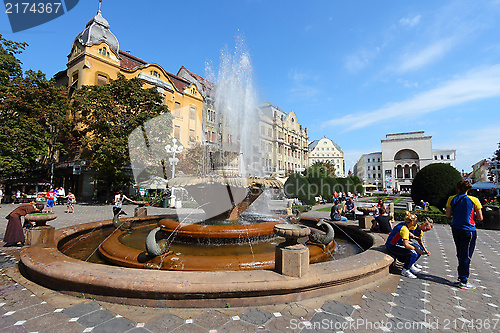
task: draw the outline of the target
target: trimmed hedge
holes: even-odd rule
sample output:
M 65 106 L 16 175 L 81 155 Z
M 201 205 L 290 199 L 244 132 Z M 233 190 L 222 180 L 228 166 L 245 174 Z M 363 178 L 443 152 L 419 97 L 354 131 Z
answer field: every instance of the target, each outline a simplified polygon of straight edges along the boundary
M 296 209 L 299 213 L 301 213 L 309 211 L 313 208 L 312 207 L 311 205 L 293 205 L 292 208 L 292 210 Z
M 447 164 L 441 163 L 433 163 L 422 168 L 416 175 L 413 181 L 411 195 L 415 204 L 419 204 L 423 200 L 432 206 L 436 206 L 440 209 L 445 208 L 448 197 L 456 193 L 456 185 L 462 178 L 460 173 L 453 167 Z
M 413 211 L 410 213 L 417 215 L 419 223 L 420 222 L 422 222 L 428 217 L 432 219 L 434 223 L 439 224 L 451 224 L 452 218 L 447 218 L 444 214 L 439 212 L 418 210 L 417 211 Z M 404 221 L 405 214 L 405 210 L 395 210 L 395 215 L 394 217 L 396 221 Z
M 328 202 L 333 202 L 333 192 L 336 191 L 356 193 L 363 193 L 363 189 L 361 181 L 356 177 L 340 178 L 336 178 L 317 171 L 316 172 L 306 171 L 306 176 L 298 173 L 295 173 L 290 176 L 285 183 L 284 188 L 285 195 L 289 198 L 297 198 L 305 204 L 312 205 L 316 204 L 315 197 L 321 196 Z

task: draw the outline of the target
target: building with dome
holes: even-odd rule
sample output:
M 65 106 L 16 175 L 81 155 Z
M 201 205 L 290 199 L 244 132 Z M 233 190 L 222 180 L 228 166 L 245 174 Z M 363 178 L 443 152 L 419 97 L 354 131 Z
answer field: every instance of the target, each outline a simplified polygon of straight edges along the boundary
M 148 62 L 120 49 L 117 37 L 111 32 L 109 22 L 103 17 L 100 6 L 96 15 L 86 23 L 85 29 L 76 36 L 73 42 L 66 66 L 66 70 L 61 71 L 55 75 L 56 84 L 68 87 L 70 94 L 84 85 L 90 86 L 95 85 L 104 85 L 111 79 L 116 80 L 120 74 L 127 79 L 138 78 L 142 80 L 145 88 L 155 87 L 164 97 L 164 103 L 173 114 L 172 137 L 177 138 L 184 147 L 189 147 L 197 143 L 201 143 L 203 137 L 202 124 L 203 98 L 196 84 L 169 72 L 159 65 L 155 63 Z
M 308 165 L 310 166 L 318 162 L 323 163 L 328 163 L 332 164 L 335 168 L 335 175 L 338 177 L 345 177 L 345 171 L 344 154 L 342 150 L 338 144 L 328 138 L 324 137 L 324 138 L 310 142 L 308 146 Z
M 445 163 L 455 167 L 456 150 L 444 149 L 446 150 L 434 150 L 432 147 L 432 137 L 425 135 L 423 131 L 405 133 L 387 134 L 385 140 L 381 140 L 381 151 L 362 155 L 354 167 L 354 174 L 358 176 L 365 186 L 376 188 L 379 190 L 391 190 L 396 189 L 400 191 L 410 191 L 413 179 L 420 169 L 432 163 Z

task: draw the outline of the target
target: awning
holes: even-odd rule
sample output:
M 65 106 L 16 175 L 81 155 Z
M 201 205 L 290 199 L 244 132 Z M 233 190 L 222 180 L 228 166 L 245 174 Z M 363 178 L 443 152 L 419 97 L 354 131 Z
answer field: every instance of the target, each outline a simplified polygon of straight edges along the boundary
M 490 190 L 494 188 L 495 186 L 495 184 L 488 182 L 486 182 L 482 181 L 484 182 L 479 182 L 475 183 L 472 185 L 472 189 Z

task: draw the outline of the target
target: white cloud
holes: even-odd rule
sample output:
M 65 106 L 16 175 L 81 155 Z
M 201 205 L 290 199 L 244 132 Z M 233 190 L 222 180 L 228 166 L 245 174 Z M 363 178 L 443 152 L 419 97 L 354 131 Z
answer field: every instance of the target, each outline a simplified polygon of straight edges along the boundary
M 400 19 L 399 23 L 404 26 L 413 27 L 417 25 L 420 21 L 421 17 L 421 15 L 417 15 L 413 17 L 407 17 Z
M 471 166 L 476 163 L 485 158 L 491 158 L 496 150 L 498 149 L 498 144 L 500 141 L 500 125 L 491 125 L 484 127 L 470 127 L 467 135 L 459 136 L 455 136 L 451 139 L 442 141 L 433 138 L 433 147 L 447 149 L 457 147 L 456 166 L 459 170 L 463 169 L 467 171 L 472 169 Z
M 293 96 L 298 96 L 301 98 L 308 98 L 306 99 L 312 98 L 318 95 L 320 91 L 316 86 L 311 84 L 311 82 L 316 82 L 318 78 L 306 72 L 302 72 L 296 69 L 294 69 L 289 72 L 288 76 L 292 81 L 292 86 L 290 91 Z
M 464 76 L 448 82 L 441 87 L 421 93 L 408 100 L 390 104 L 382 108 L 367 112 L 353 113 L 339 118 L 331 119 L 323 123 L 323 127 L 328 126 L 335 126 L 344 128 L 344 132 L 350 131 L 367 127 L 376 123 L 388 120 L 407 119 L 414 115 L 420 117 L 425 114 L 476 100 L 500 96 L 500 64 L 492 66 L 479 68 L 469 72 Z
M 400 63 L 396 68 L 396 72 L 405 73 L 410 71 L 414 71 L 421 68 L 442 58 L 445 54 L 449 52 L 455 44 L 455 38 L 449 38 L 445 39 L 442 39 L 416 52 L 404 54 Z
M 357 72 L 361 70 L 368 65 L 373 58 L 377 55 L 379 49 L 375 49 L 374 51 L 369 51 L 364 49 L 354 54 L 348 55 L 345 59 L 344 63 L 344 67 L 350 72 Z

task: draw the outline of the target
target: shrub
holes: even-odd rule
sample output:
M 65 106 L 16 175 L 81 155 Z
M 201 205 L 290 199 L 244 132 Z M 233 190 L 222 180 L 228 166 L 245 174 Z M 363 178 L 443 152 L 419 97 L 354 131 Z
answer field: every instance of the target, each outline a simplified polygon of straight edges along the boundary
M 427 202 L 431 205 L 435 206 L 441 209 L 445 207 L 447 199 L 456 192 L 456 185 L 462 178 L 459 172 L 453 167 L 447 164 L 441 163 L 433 163 L 421 169 L 416 175 L 413 181 L 411 194 L 414 203 L 419 204 L 423 200 Z
M 290 176 L 287 180 L 284 185 L 284 191 L 285 195 L 289 198 L 298 198 L 302 202 L 309 205 L 315 205 L 315 199 L 316 193 L 312 193 L 311 188 L 310 184 L 307 178 L 300 174 L 296 173 Z
M 293 204 L 292 209 L 296 209 L 299 213 L 307 212 L 307 211 L 311 210 L 312 206 L 310 205 L 294 205 Z
M 439 224 L 451 224 L 452 218 L 448 218 L 442 213 L 438 211 L 438 212 L 418 210 L 417 211 L 413 211 L 410 213 L 417 215 L 419 223 L 420 222 L 422 222 L 428 217 L 432 219 L 434 223 Z M 403 210 L 395 210 L 395 214 L 394 215 L 395 221 L 399 222 L 404 221 L 405 211 Z

